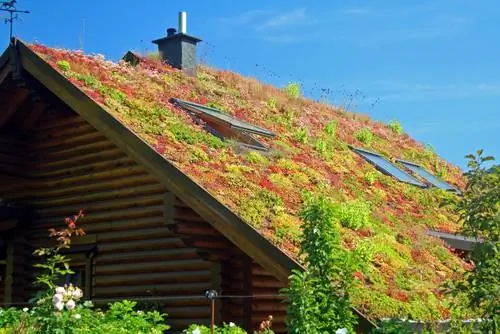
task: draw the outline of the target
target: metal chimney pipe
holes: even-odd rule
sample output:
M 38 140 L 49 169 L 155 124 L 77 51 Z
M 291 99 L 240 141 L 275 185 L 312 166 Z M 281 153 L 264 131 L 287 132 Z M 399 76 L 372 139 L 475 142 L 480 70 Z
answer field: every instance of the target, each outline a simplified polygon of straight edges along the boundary
M 186 29 L 187 23 L 187 13 L 183 11 L 184 12 L 179 12 L 178 19 L 178 32 L 181 33 L 186 34 L 187 32 L 187 27 Z

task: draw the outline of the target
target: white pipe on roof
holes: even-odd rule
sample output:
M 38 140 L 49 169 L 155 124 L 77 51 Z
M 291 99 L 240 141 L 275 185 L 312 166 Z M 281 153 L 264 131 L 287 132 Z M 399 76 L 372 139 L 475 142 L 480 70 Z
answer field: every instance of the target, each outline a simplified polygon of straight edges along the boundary
M 187 32 L 187 12 L 183 11 L 181 12 L 179 12 L 178 21 L 178 32 L 181 33 L 186 34 Z

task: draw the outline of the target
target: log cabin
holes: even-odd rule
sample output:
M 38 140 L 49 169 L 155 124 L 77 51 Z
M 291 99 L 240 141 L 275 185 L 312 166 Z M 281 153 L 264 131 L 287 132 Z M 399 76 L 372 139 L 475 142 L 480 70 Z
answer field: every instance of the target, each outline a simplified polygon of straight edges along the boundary
M 300 192 L 304 189 L 327 191 L 335 199 L 348 202 L 363 195 L 374 202 L 371 225 L 358 230 L 342 227 L 346 248 L 354 250 L 358 244 L 369 245 L 373 256 L 365 272 L 356 274 L 363 288 L 353 299 L 360 321 L 359 332 L 366 332 L 375 318 L 411 316 L 426 321 L 430 318 L 420 307 L 435 307 L 434 316 L 446 318 L 445 308 L 421 301 L 440 297 L 434 288 L 461 265 L 461 259 L 447 253 L 445 243 L 426 233 L 429 227 L 446 232 L 454 230 L 453 215 L 437 205 L 439 197 L 464 184 L 458 169 L 432 155 L 424 155 L 424 147 L 407 136 L 391 133 L 385 126 L 334 110 L 329 106 L 295 97 L 223 71 L 219 72 L 194 65 L 197 38 L 170 28 L 166 37 L 153 41 L 159 48 L 160 60 L 130 52 L 118 63 L 76 52 L 27 44 L 14 37 L 0 59 L 0 245 L 2 282 L 0 290 L 3 305 L 18 305 L 26 302 L 35 292 L 32 250 L 46 242 L 48 229 L 62 225 L 63 219 L 84 209 L 86 215 L 80 222 L 87 235 L 76 239 L 70 251 L 75 282 L 84 288 L 85 297 L 99 304 L 121 299 L 132 299 L 166 312 L 174 333 L 193 323 L 209 324 L 212 312 L 205 291 L 217 291 L 214 316 L 217 323 L 233 321 L 250 331 L 272 314 L 274 331 L 285 332 L 285 304 L 278 291 L 285 286 L 292 269 L 302 270 L 298 256 L 298 244 Z M 431 171 L 437 165 L 449 171 L 445 190 L 385 159 L 389 154 L 417 161 Z M 363 127 L 371 129 L 379 141 L 370 146 L 385 154 L 354 148 L 364 142 L 353 133 Z M 320 133 L 332 134 L 331 125 L 335 123 L 337 141 L 323 140 Z M 314 126 L 302 133 L 296 128 Z M 382 309 L 384 302 L 394 308 Z M 300 117 L 293 112 L 303 110 Z

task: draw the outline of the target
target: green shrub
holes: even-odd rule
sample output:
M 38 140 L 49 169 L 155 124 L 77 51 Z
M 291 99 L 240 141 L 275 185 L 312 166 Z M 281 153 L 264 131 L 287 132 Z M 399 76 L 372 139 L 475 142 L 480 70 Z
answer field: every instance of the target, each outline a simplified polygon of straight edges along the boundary
M 70 71 L 71 69 L 71 67 L 68 61 L 64 60 L 59 60 L 61 61 L 57 61 L 56 65 L 61 71 L 66 72 Z
M 325 198 L 306 195 L 305 203 L 300 215 L 303 220 L 303 231 L 300 249 L 300 254 L 304 256 L 306 271 L 293 270 L 289 280 L 289 287 L 283 290 L 289 301 L 287 308 L 287 321 L 289 333 L 335 333 L 344 327 L 346 332 L 352 332 L 355 323 L 355 319 L 350 306 L 350 294 L 356 283 L 353 273 L 359 268 L 359 262 L 355 257 L 355 253 L 344 250 L 341 244 L 341 236 L 337 216 L 337 206 Z
M 294 98 L 298 98 L 301 96 L 300 85 L 299 83 L 295 82 L 290 82 L 284 89 L 285 92 L 289 97 Z
M 395 120 L 392 120 L 388 125 L 392 132 L 398 135 L 402 134 L 403 133 L 403 129 L 399 121 Z
M 355 230 L 365 227 L 370 225 L 371 207 L 370 203 L 366 201 L 362 200 L 356 200 L 352 201 L 349 201 L 341 204 L 340 208 L 339 217 L 341 224 L 345 227 Z
M 374 138 L 374 136 L 370 129 L 366 128 L 362 128 L 355 133 L 355 138 L 361 142 L 366 143 L 364 144 L 370 145 L 372 142 Z

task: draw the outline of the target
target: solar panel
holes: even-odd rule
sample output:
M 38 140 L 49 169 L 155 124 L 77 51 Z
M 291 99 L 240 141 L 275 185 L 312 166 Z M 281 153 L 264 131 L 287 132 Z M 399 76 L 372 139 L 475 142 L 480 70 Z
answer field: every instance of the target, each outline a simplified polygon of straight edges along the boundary
M 220 110 L 191 102 L 181 100 L 176 98 L 172 98 L 171 102 L 178 105 L 183 108 L 193 113 L 198 114 L 202 114 L 207 118 L 212 118 L 225 123 L 232 128 L 242 131 L 267 137 L 274 137 L 275 134 L 265 129 L 258 127 L 225 114 L 220 111 Z
M 375 166 L 378 170 L 387 175 L 395 177 L 399 181 L 407 183 L 424 188 L 426 185 L 412 176 L 401 169 L 380 155 L 379 154 L 362 149 L 353 147 L 350 148 L 361 156 L 371 164 Z
M 441 180 L 429 172 L 421 166 L 411 162 L 397 159 L 396 161 L 404 166 L 414 173 L 420 176 L 434 186 L 444 190 L 451 191 L 457 191 L 457 189 L 445 182 Z

